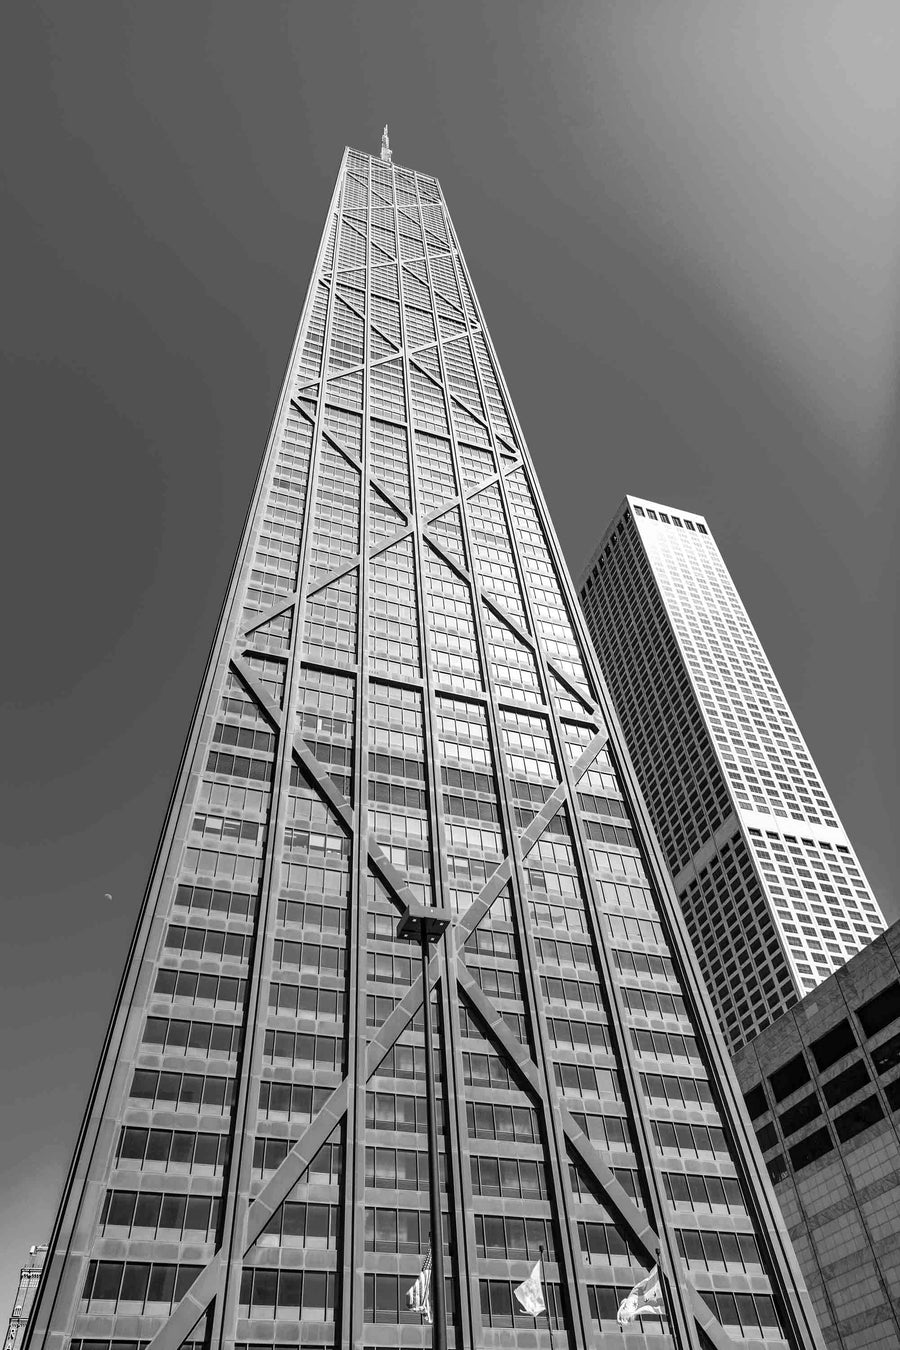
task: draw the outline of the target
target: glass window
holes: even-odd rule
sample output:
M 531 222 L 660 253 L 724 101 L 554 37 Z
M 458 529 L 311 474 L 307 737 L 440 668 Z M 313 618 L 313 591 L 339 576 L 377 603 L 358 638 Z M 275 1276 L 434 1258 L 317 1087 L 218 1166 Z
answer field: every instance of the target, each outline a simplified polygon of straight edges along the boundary
M 845 1141 L 853 1137 L 884 1117 L 883 1109 L 876 1095 L 871 1095 L 835 1119 L 835 1127 L 840 1140 Z
M 900 981 L 896 981 L 857 1010 L 857 1015 L 867 1036 L 871 1036 L 900 1017 Z
M 844 1055 L 854 1050 L 856 1046 L 856 1039 L 848 1021 L 844 1020 L 809 1045 L 818 1069 L 824 1070 Z
M 802 1055 L 798 1054 L 775 1072 L 769 1076 L 769 1080 L 775 1100 L 781 1101 L 810 1080 L 810 1074 Z
M 870 1082 L 870 1076 L 866 1067 L 862 1061 L 858 1061 L 850 1066 L 822 1087 L 824 1096 L 829 1105 L 834 1105 L 841 1101 Z
M 822 1127 L 794 1146 L 789 1150 L 790 1160 L 795 1170 L 799 1170 L 833 1150 L 834 1145 L 827 1128 Z

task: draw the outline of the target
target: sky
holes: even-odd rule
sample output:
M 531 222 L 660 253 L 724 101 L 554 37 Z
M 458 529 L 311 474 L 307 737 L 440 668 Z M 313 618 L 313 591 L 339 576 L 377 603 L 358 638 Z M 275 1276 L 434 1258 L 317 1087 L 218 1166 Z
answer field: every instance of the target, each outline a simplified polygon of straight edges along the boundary
M 31 3 L 0 11 L 0 216 L 4 227 L 0 397 L 6 461 L 3 525 L 7 650 L 0 693 L 3 939 L 0 955 L 0 1317 L 5 1317 L 26 1248 L 48 1236 L 189 722 L 345 143 L 376 153 L 387 121 L 397 162 L 439 176 L 570 566 L 577 577 L 626 491 L 705 514 L 887 917 L 899 917 L 897 808 L 898 330 L 900 315 L 900 6 L 885 0 L 454 0 L 454 4 L 344 3 Z

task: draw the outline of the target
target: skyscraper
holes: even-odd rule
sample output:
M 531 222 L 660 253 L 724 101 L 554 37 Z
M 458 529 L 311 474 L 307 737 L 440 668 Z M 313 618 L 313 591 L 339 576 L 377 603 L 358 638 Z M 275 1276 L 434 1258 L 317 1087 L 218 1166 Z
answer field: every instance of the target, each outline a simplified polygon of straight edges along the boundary
M 662 843 L 709 992 L 731 1048 L 739 1048 L 885 928 L 884 919 L 704 518 L 627 496 L 582 578 L 581 599 L 656 831 Z
M 33 1305 L 41 1272 L 48 1248 L 46 1244 L 31 1245 L 24 1264 L 20 1269 L 19 1280 L 9 1321 L 4 1350 L 18 1350 L 22 1343 L 22 1335 Z
M 380 159 L 346 151 L 287 374 L 56 1227 L 30 1338 L 30 1350 L 176 1350 L 181 1346 L 389 1347 L 432 1343 L 405 1299 L 429 1252 L 429 1196 L 441 1198 L 451 1346 L 595 1344 L 629 1290 L 659 1264 L 667 1306 L 666 1335 L 644 1319 L 634 1344 L 724 1348 L 737 1327 L 752 1347 L 817 1346 L 814 1318 L 699 979 L 505 386 L 436 179 L 391 165 L 387 148 Z M 427 1131 L 423 986 L 417 954 L 397 929 L 441 915 L 451 919 L 430 960 L 441 1127 Z M 545 1312 L 536 1321 L 513 1297 L 540 1255 Z M 428 1139 L 441 1145 L 442 1180 L 429 1192 Z

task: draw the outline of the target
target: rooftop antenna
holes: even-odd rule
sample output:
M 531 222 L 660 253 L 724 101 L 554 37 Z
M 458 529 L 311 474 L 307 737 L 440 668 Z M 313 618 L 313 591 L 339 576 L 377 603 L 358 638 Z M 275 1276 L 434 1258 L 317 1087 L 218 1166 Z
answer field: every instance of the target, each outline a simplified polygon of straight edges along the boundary
M 388 125 L 386 124 L 383 129 L 380 156 L 381 160 L 386 163 L 391 163 L 392 159 L 392 152 L 389 143 L 389 138 Z

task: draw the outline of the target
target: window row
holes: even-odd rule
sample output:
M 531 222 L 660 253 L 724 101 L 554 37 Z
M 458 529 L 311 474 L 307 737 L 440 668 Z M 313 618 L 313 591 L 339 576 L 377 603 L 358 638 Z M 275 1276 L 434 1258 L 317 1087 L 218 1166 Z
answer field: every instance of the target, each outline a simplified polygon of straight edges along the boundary
M 225 776 L 252 781 L 270 782 L 273 771 L 273 763 L 267 760 L 219 751 L 210 751 L 207 761 L 207 771 Z
M 151 1016 L 147 1018 L 143 1036 L 143 1044 L 169 1052 L 195 1053 L 199 1056 L 220 1055 L 231 1057 L 236 1056 L 240 1047 L 242 1032 L 240 1026 L 226 1023 L 210 1023 L 202 1021 L 163 1018 Z
M 744 1212 L 744 1204 L 739 1182 L 734 1178 L 685 1173 L 663 1173 L 664 1184 L 668 1198 L 677 1207 L 686 1207 L 698 1212 L 724 1208 L 731 1212 Z
M 247 980 L 228 976 L 221 976 L 193 971 L 160 968 L 157 973 L 154 991 L 157 995 L 193 1002 L 210 1002 L 235 1007 L 242 1006 L 246 995 Z
M 746 1233 L 717 1232 L 687 1229 L 677 1231 L 679 1252 L 684 1259 L 693 1265 L 703 1265 L 707 1270 L 715 1271 L 730 1267 L 741 1267 L 749 1273 L 755 1273 L 764 1266 L 757 1241 L 753 1234 Z
M 513 933 L 494 929 L 484 923 L 471 934 L 464 944 L 464 950 L 468 953 L 514 959 L 516 955 L 515 937 Z
M 742 1336 L 752 1336 L 765 1337 L 782 1334 L 773 1298 L 768 1294 L 736 1294 L 699 1290 L 701 1296 L 725 1328 L 738 1327 Z
M 572 1021 L 552 1017 L 547 1019 L 548 1033 L 554 1046 L 574 1050 L 596 1050 L 610 1052 L 611 1046 L 608 1029 L 604 1023 L 588 1021 L 584 1022 Z
M 252 944 L 252 935 L 211 928 L 192 927 L 171 923 L 166 930 L 165 949 L 180 954 L 199 957 L 208 956 L 243 962 L 249 960 Z
M 298 985 L 291 983 L 272 981 L 269 986 L 268 1006 L 273 1011 L 295 1017 L 299 1015 L 312 1019 L 320 1018 L 335 1021 L 343 1021 L 344 995 L 337 990 L 319 987 L 315 985 Z
M 307 1270 L 278 1270 L 259 1267 L 243 1270 L 239 1295 L 238 1316 L 264 1319 L 283 1318 L 306 1323 L 318 1323 L 332 1321 L 334 1317 L 336 1277 L 334 1272 Z
M 307 892 L 317 897 L 327 896 L 342 896 L 346 899 L 348 891 L 348 878 L 346 865 L 325 867 L 285 860 L 282 864 L 282 886 L 287 890 Z
M 259 845 L 265 833 L 265 824 L 260 822 L 203 813 L 199 813 L 192 819 L 191 832 L 214 842 L 226 842 L 232 844 L 246 843 L 255 846 Z
M 377 1070 L 378 1077 L 424 1081 L 425 1076 L 424 1055 L 424 1047 L 402 1044 L 395 1044 L 380 1063 Z M 435 1065 L 435 1076 L 437 1081 L 441 1082 L 441 1068 L 439 1060 Z M 421 1011 L 416 1017 L 421 1020 Z M 416 1018 L 411 1025 L 416 1026 Z
M 273 733 L 220 722 L 215 725 L 213 737 L 215 743 L 242 749 L 269 752 L 274 752 L 276 738 Z
M 467 1131 L 471 1138 L 480 1139 L 515 1140 L 521 1142 L 537 1143 L 541 1141 L 540 1125 L 536 1114 L 530 1107 L 474 1102 L 466 1102 Z
M 235 1080 L 231 1078 L 184 1073 L 162 1072 L 137 1068 L 134 1073 L 129 1094 L 131 1099 L 144 1101 L 152 1105 L 171 1104 L 173 1108 L 198 1110 L 207 1109 L 224 1112 L 233 1104 Z
M 198 886 L 179 884 L 177 888 L 174 903 L 178 906 L 196 910 L 200 912 L 234 918 L 254 918 L 257 906 L 257 896 L 241 892 Z
M 313 1119 L 333 1092 L 333 1088 L 320 1088 L 302 1084 L 265 1080 L 260 1083 L 259 1096 L 259 1111 L 262 1116 L 296 1119 L 307 1123 Z
M 285 1201 L 272 1216 L 257 1240 L 259 1246 L 276 1246 L 288 1248 L 335 1249 L 339 1232 L 340 1210 L 338 1206 L 321 1203 L 312 1203 Z
M 276 939 L 273 945 L 273 959 L 275 964 L 307 972 L 343 975 L 345 967 L 345 954 L 343 948 L 307 942 L 302 943 L 292 940 Z
M 157 1236 L 172 1241 L 182 1240 L 203 1241 L 213 1237 L 217 1229 L 220 1209 L 220 1200 L 218 1196 L 172 1194 L 144 1191 L 136 1192 L 115 1189 L 106 1192 L 100 1220 L 101 1229 L 105 1232 L 112 1229 L 128 1230 L 131 1236 L 150 1239 Z
M 698 1059 L 698 1050 L 695 1038 L 691 1035 L 681 1033 L 631 1028 L 632 1043 L 638 1054 L 651 1056 L 660 1059 Z
M 542 963 L 555 965 L 564 969 L 586 969 L 593 972 L 597 969 L 591 946 L 535 937 L 535 947 L 538 958 Z
M 497 970 L 477 965 L 471 966 L 472 972 L 484 993 L 493 998 L 510 998 L 522 1002 L 523 998 L 518 972 L 510 970 Z
M 336 1143 L 326 1143 L 319 1150 L 299 1180 L 303 1183 L 322 1185 L 337 1185 L 341 1179 L 343 1164 L 343 1147 Z M 281 1138 L 260 1136 L 254 1140 L 253 1159 L 252 1165 L 254 1173 L 258 1176 L 275 1171 L 284 1161 L 294 1142 Z
M 540 980 L 542 993 L 548 1001 L 594 1009 L 602 1009 L 603 1005 L 599 983 L 542 976 Z
M 690 1124 L 652 1121 L 652 1128 L 654 1141 L 660 1149 L 674 1151 L 682 1155 L 709 1153 L 726 1157 L 730 1155 L 722 1127 Z
M 661 925 L 655 921 L 629 917 L 606 914 L 607 933 L 614 939 L 626 939 L 637 942 L 664 945 L 664 937 Z
M 630 1011 L 650 1016 L 687 1018 L 686 1010 L 683 999 L 680 995 L 651 990 L 637 989 L 626 986 L 622 991 L 625 1003 Z
M 278 899 L 276 910 L 277 923 L 295 925 L 312 931 L 342 933 L 347 929 L 347 913 L 346 908 L 309 901 Z
M 340 1071 L 343 1063 L 344 1039 L 332 1036 L 268 1029 L 265 1033 L 263 1056 L 265 1061 L 271 1064 L 277 1061 L 336 1071 Z
M 262 863 L 259 857 L 223 852 L 208 848 L 202 849 L 187 847 L 184 852 L 184 870 L 203 876 L 228 881 L 237 881 L 244 884 L 255 884 L 261 876 Z
M 110 1261 L 90 1261 L 82 1296 L 90 1309 L 92 1304 L 102 1303 L 129 1304 L 128 1308 L 121 1311 L 135 1312 L 168 1310 L 180 1301 L 191 1286 L 202 1268 L 198 1265 Z
M 479 1053 L 464 1051 L 462 1055 L 463 1080 L 466 1085 L 508 1089 L 516 1087 L 516 1083 L 505 1063 L 496 1055 L 488 1053 Z
M 368 766 L 370 775 L 376 775 L 407 779 L 417 781 L 424 780 L 426 776 L 423 761 L 400 756 L 388 755 L 382 753 L 370 752 L 368 758 Z
M 365 1212 L 365 1251 L 405 1254 L 427 1253 L 430 1241 L 430 1217 L 427 1211 L 417 1209 L 367 1208 Z
M 477 1214 L 475 1218 L 476 1251 L 479 1256 L 490 1259 L 529 1260 L 536 1261 L 542 1246 L 547 1260 L 556 1261 L 556 1247 L 553 1226 L 550 1219 L 509 1217 Z
M 633 1146 L 628 1125 L 624 1117 L 616 1115 L 605 1115 L 572 1111 L 572 1117 L 583 1131 L 592 1141 L 602 1144 L 606 1150 L 631 1150 Z
M 713 1105 L 713 1099 L 708 1080 L 699 1078 L 686 1078 L 665 1074 L 642 1074 L 641 1081 L 646 1095 L 650 1100 L 663 1101 L 675 1106 Z
M 229 1154 L 231 1140 L 227 1134 L 206 1133 L 126 1126 L 120 1133 L 116 1158 L 117 1164 L 157 1164 L 153 1170 L 190 1171 L 204 1171 L 208 1174 L 225 1167 Z
M 672 982 L 676 981 L 675 970 L 669 957 L 639 952 L 616 950 L 614 954 L 615 963 L 620 972 L 632 976 L 648 976 Z
M 533 1199 L 546 1199 L 547 1190 L 543 1163 L 522 1159 L 470 1156 L 472 1189 L 475 1194 L 510 1198 Z
M 428 1157 L 426 1152 L 409 1149 L 399 1149 L 379 1146 L 365 1148 L 365 1184 L 374 1188 L 396 1190 L 428 1190 Z M 445 1181 L 445 1156 L 442 1151 L 439 1157 L 441 1183 Z
M 553 1067 L 556 1084 L 564 1094 L 584 1098 L 603 1098 L 619 1100 L 620 1096 L 616 1072 L 611 1069 L 565 1063 L 554 1063 Z
M 533 1332 L 536 1324 L 534 1316 L 524 1312 L 513 1292 L 519 1280 L 480 1279 L 479 1284 L 481 1315 L 484 1325 L 491 1327 L 505 1327 L 528 1328 Z M 566 1325 L 560 1288 L 558 1284 L 543 1280 L 542 1290 L 547 1310 L 541 1314 L 541 1325 L 550 1327 L 554 1331 L 564 1329 Z

